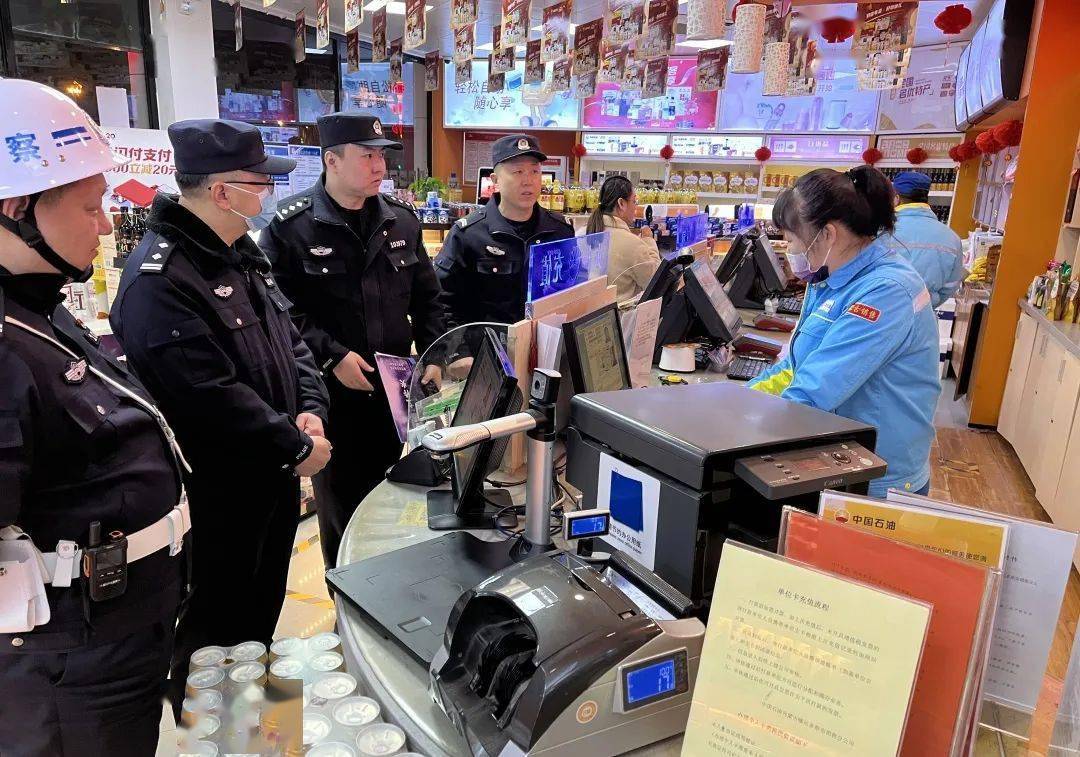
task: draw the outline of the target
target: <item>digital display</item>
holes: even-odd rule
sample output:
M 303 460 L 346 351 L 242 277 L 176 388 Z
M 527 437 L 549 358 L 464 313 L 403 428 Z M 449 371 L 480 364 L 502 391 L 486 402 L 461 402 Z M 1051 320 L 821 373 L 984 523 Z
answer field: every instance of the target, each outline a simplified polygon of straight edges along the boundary
M 642 703 L 669 693 L 675 690 L 677 684 L 676 677 L 676 668 L 674 659 L 668 659 L 628 672 L 625 676 L 626 702 L 630 706 Z
M 731 334 L 735 336 L 741 325 L 741 317 L 716 277 L 704 261 L 697 261 L 692 265 L 691 269 L 714 308 Z
M 608 530 L 609 516 L 599 515 L 600 516 L 587 517 L 572 519 L 570 523 L 570 538 L 581 538 L 596 535 L 602 535 Z
M 804 472 L 811 472 L 832 469 L 833 466 L 828 459 L 821 455 L 814 455 L 797 458 L 793 458 L 789 463 L 791 467 Z
M 618 331 L 617 320 L 618 314 L 613 310 L 606 310 L 600 317 L 576 327 L 576 346 L 581 363 L 584 382 L 584 392 L 614 391 L 629 388 L 626 380 L 625 355 Z
M 505 375 L 511 375 L 506 370 L 508 361 L 503 360 L 486 337 L 484 343 L 469 374 L 452 422 L 452 426 L 461 426 L 491 420 L 496 411 Z M 454 454 L 459 481 L 465 482 L 472 467 L 479 445 L 474 445 Z

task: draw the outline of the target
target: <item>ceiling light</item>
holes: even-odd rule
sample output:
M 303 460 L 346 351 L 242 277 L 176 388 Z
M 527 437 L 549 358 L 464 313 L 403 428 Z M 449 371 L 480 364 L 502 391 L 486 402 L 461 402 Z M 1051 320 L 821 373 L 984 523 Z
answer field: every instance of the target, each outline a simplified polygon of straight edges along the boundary
M 571 22 L 568 26 L 568 33 L 572 34 L 578 26 Z M 539 32 L 543 32 L 543 27 L 542 24 L 531 27 L 531 31 Z
M 489 42 L 482 45 L 475 46 L 474 51 L 493 51 L 493 42 Z
M 363 11 L 372 12 L 385 7 L 388 15 L 405 15 L 406 11 L 405 3 L 398 0 L 392 0 L 388 3 L 383 0 L 374 0 L 363 7 Z M 424 5 L 425 12 L 433 10 L 433 6 L 428 5 Z
M 694 49 L 707 49 L 728 46 L 732 45 L 732 41 L 724 39 L 714 39 L 710 40 L 686 40 L 677 42 L 677 46 Z

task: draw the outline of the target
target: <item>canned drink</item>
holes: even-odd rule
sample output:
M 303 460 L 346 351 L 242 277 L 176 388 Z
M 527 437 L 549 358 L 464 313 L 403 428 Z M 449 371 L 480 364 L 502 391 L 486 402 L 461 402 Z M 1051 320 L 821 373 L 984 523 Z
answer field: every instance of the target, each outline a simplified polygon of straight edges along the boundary
M 270 647 L 270 655 L 271 659 L 276 659 L 282 657 L 295 656 L 302 653 L 305 648 L 305 644 L 303 640 L 295 637 L 286 637 L 273 642 Z
M 333 729 L 333 724 L 329 717 L 321 713 L 315 712 L 305 712 L 303 716 L 303 744 L 307 746 L 312 746 L 326 741 L 328 737 Z
M 328 701 L 341 699 L 351 695 L 355 692 L 357 685 L 356 678 L 346 673 L 334 672 L 324 674 L 312 683 L 312 700 L 320 699 Z
M 229 655 L 234 662 L 257 662 L 265 665 L 267 661 L 267 650 L 265 645 L 256 641 L 249 641 L 236 645 L 230 650 Z
M 218 757 L 219 750 L 216 744 L 208 741 L 197 740 L 184 743 L 178 749 L 178 757 Z
M 298 658 L 294 657 L 283 657 L 273 661 L 270 665 L 269 669 L 269 673 L 271 680 L 275 678 L 282 679 L 297 679 L 303 677 L 305 666 L 304 662 Z
M 307 641 L 306 645 L 308 650 L 314 653 L 318 653 L 332 651 L 341 653 L 341 641 L 338 634 L 331 632 L 324 632 L 311 637 Z
M 343 671 L 344 669 L 344 661 L 342 655 L 335 652 L 324 652 L 311 657 L 308 661 L 308 667 L 317 673 Z
M 306 754 L 306 757 L 357 757 L 357 753 L 355 749 L 348 744 L 341 742 L 325 742 L 311 748 Z
M 364 727 L 355 738 L 360 757 L 383 757 L 400 754 L 405 747 L 406 739 L 404 732 L 396 725 L 385 723 L 377 723 Z
M 335 704 L 332 711 L 334 721 L 340 725 L 352 728 L 359 728 L 373 723 L 379 720 L 381 713 L 380 705 L 375 700 L 368 697 L 358 696 L 344 698 Z
M 191 739 L 198 740 L 210 739 L 221 730 L 222 720 L 215 715 L 205 713 L 197 716 L 195 722 L 188 730 L 188 734 Z
M 187 697 L 195 697 L 199 691 L 216 688 L 221 685 L 225 678 L 225 672 L 222 668 L 216 667 L 209 667 L 205 668 L 201 668 L 189 674 L 186 683 L 185 693 Z
M 448 224 L 450 219 L 449 213 L 448 209 L 441 209 L 438 216 L 440 224 Z
M 220 711 L 223 703 L 223 696 L 220 691 L 212 689 L 198 691 L 195 696 L 185 698 L 182 703 L 181 714 L 181 724 L 188 727 L 194 723 L 198 715 Z
M 218 646 L 206 646 L 195 651 L 190 658 L 190 665 L 193 667 L 210 667 L 219 666 L 228 658 L 228 649 Z
M 229 668 L 228 674 L 230 680 L 234 684 L 241 686 L 245 686 L 249 684 L 264 685 L 266 680 L 266 668 L 263 664 L 256 662 L 238 662 Z

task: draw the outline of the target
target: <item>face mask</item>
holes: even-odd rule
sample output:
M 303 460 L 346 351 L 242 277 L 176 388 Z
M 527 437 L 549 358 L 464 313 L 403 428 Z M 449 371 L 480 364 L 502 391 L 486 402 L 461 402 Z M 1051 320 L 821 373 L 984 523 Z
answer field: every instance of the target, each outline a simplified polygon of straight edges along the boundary
M 246 216 L 230 208 L 230 211 L 244 218 L 250 230 L 254 232 L 260 231 L 268 227 L 276 217 L 277 207 L 277 201 L 273 192 L 269 189 L 263 190 L 266 194 L 252 192 L 230 184 L 233 188 L 249 194 L 255 194 L 260 198 L 261 212 L 254 216 Z
M 828 278 L 829 272 L 826 264 L 833 248 L 829 247 L 821 266 L 814 270 L 810 265 L 806 251 L 788 254 L 793 274 L 802 281 L 810 283 L 817 283 Z M 820 235 L 820 229 L 806 250 L 812 248 Z

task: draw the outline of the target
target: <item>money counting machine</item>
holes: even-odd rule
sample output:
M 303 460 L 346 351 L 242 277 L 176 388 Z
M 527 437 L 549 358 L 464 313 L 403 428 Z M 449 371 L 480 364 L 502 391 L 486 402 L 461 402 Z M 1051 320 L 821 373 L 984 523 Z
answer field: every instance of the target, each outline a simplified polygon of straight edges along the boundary
M 444 640 L 431 666 L 432 690 L 436 701 L 468 741 L 473 756 L 548 755 L 563 757 L 610 757 L 673 736 L 685 730 L 705 629 L 699 619 L 676 617 L 690 611 L 689 601 L 654 576 L 616 555 L 606 566 L 592 565 L 565 551 L 553 551 L 506 568 L 464 594 L 452 609 Z
M 572 400 L 567 446 L 567 480 L 583 493 L 582 507 L 611 510 L 611 531 L 597 545 L 621 550 L 686 595 L 703 610 L 712 590 L 722 545 L 727 537 L 775 552 L 783 504 L 815 510 L 820 490 L 827 489 L 865 493 L 869 482 L 885 473 L 885 462 L 873 453 L 877 431 L 870 426 L 727 382 L 577 395 Z

